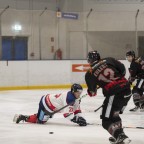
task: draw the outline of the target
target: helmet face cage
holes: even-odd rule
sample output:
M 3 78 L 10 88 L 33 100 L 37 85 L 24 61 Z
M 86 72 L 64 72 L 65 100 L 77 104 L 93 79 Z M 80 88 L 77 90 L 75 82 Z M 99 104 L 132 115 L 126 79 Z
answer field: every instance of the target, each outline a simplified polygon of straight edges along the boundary
M 73 84 L 71 87 L 71 91 L 72 93 L 77 92 L 82 92 L 83 89 L 81 85 L 77 84 Z
M 133 51 L 128 51 L 126 54 L 126 58 L 127 56 L 131 56 L 135 57 L 135 52 Z
M 92 51 L 88 53 L 88 55 L 87 59 L 88 63 L 98 62 L 100 59 L 100 54 L 96 51 Z

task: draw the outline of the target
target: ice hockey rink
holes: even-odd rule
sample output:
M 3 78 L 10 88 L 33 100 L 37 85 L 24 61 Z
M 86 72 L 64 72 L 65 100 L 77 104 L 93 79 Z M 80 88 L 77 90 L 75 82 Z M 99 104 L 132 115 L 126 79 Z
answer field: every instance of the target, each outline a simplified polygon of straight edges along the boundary
M 39 101 L 42 95 L 49 93 L 56 93 L 68 91 L 69 90 L 19 90 L 15 91 L 1 91 L 0 94 L 0 144 L 109 144 L 108 139 L 110 135 L 100 126 L 95 124 L 101 124 L 101 121 L 99 117 L 101 110 L 97 112 L 92 112 L 101 105 L 104 98 L 102 95 L 101 90 L 98 90 L 97 96 L 92 98 L 88 97 L 88 96 L 82 99 L 81 109 L 82 109 L 84 117 L 86 118 L 89 123 L 93 124 L 86 127 L 81 127 L 77 125 L 72 123 L 63 117 L 62 113 L 55 114 L 55 116 L 51 119 L 44 125 L 37 124 L 23 123 L 17 124 L 13 123 L 13 118 L 15 114 L 33 114 L 37 112 L 38 106 Z M 129 109 L 134 107 L 133 106 L 132 98 L 126 109 L 123 115 L 121 116 L 123 120 L 123 126 L 136 127 L 140 126 L 144 127 L 144 112 L 137 112 L 133 113 L 129 112 Z M 132 140 L 131 144 L 144 144 L 144 129 L 129 128 L 125 128 L 124 131 L 130 138 Z M 53 132 L 53 134 L 49 134 L 49 132 Z M 86 90 L 82 93 L 85 94 Z

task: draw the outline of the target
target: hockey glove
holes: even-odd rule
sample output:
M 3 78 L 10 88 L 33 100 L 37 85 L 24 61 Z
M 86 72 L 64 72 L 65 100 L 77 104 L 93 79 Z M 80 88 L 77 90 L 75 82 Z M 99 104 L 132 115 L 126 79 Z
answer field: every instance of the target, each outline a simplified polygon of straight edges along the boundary
M 96 96 L 96 92 L 91 91 L 87 90 L 88 95 L 91 97 L 92 97 Z
M 128 79 L 128 81 L 130 84 L 131 86 L 132 84 L 135 80 L 136 79 L 130 76 Z
M 80 126 L 87 126 L 87 122 L 86 121 L 83 117 L 75 116 L 74 117 L 71 121 L 78 124 Z

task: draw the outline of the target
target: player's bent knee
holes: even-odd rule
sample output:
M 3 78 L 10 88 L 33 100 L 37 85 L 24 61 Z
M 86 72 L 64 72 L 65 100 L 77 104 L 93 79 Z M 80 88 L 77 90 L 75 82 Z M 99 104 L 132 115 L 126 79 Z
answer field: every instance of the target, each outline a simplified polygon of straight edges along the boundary
M 38 117 L 37 123 L 42 124 L 46 123 L 49 119 L 51 117 L 48 115 L 44 115 L 43 119 L 39 119 Z
M 102 125 L 104 129 L 108 130 L 109 126 L 112 124 L 110 120 L 106 119 L 102 119 Z

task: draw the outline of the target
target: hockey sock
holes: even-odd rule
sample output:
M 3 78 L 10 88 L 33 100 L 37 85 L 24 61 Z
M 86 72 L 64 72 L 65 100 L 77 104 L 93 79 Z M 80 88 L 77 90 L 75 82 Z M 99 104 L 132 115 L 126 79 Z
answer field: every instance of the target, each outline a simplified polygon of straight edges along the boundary
M 108 131 L 116 140 L 118 138 L 119 134 L 123 133 L 123 131 L 122 127 L 121 122 L 115 122 L 117 123 L 113 123 L 109 128 Z
M 37 114 L 36 114 L 29 116 L 29 117 L 26 122 L 35 123 L 37 123 Z
M 113 121 L 108 120 L 110 121 L 103 120 L 102 124 L 104 129 L 106 129 L 116 140 L 118 136 L 120 133 L 124 133 L 123 132 L 121 121 L 120 121 L 113 123 L 111 122 Z

